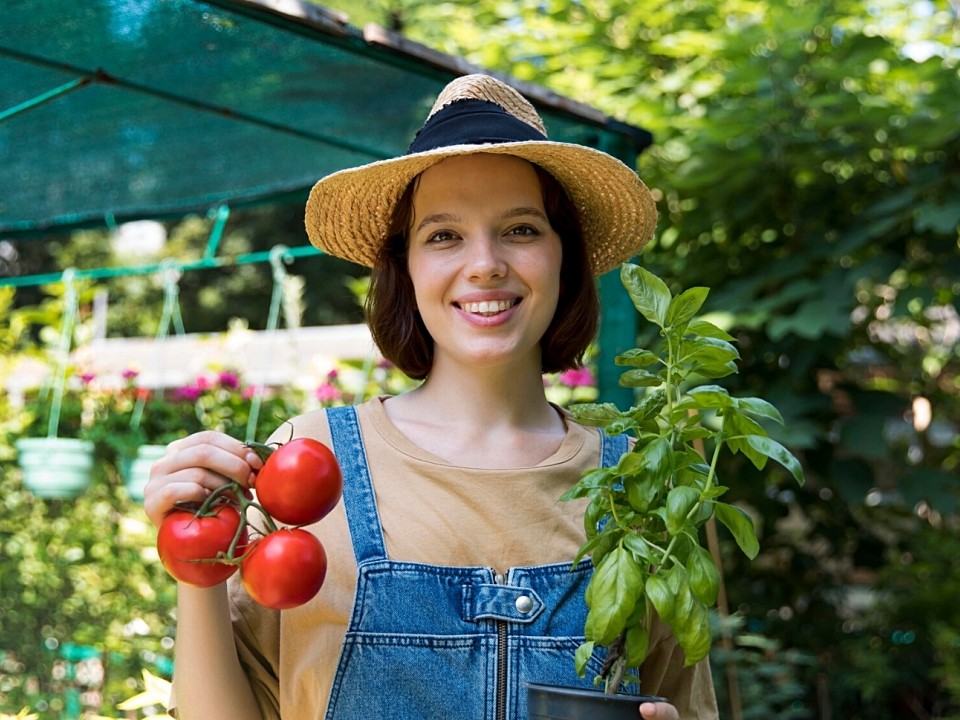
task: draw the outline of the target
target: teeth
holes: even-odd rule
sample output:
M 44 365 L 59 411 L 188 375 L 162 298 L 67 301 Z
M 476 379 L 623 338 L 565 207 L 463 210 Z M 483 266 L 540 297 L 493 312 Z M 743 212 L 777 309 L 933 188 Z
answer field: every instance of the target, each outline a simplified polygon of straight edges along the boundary
M 486 301 L 461 304 L 462 309 L 468 312 L 476 314 L 489 315 L 505 311 L 514 305 L 516 301 L 510 300 L 504 300 L 500 301 Z

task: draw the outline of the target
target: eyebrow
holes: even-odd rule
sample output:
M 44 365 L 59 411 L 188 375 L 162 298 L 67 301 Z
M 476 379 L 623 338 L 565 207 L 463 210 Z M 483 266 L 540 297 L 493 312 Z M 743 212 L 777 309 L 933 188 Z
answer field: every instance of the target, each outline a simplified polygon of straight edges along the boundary
M 534 216 L 548 222 L 549 220 L 543 211 L 535 207 L 521 207 L 513 208 L 499 215 L 501 219 L 509 219 L 526 216 Z M 439 224 L 459 221 L 459 216 L 451 213 L 437 213 L 426 216 L 417 226 L 416 231 L 419 231 L 426 226 L 432 224 Z

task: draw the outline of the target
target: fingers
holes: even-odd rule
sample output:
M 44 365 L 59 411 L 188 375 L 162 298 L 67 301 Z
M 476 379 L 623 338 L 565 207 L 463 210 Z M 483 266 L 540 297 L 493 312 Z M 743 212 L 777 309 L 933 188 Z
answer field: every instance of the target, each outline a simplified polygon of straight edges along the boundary
M 646 720 L 679 720 L 679 714 L 675 707 L 668 703 L 659 702 L 655 703 L 647 702 L 641 704 L 639 708 L 640 716 Z
M 223 433 L 204 431 L 173 442 L 167 446 L 165 454 L 152 466 L 150 476 L 144 492 L 144 507 L 148 516 L 155 525 L 159 526 L 163 519 L 178 503 L 201 502 L 213 491 L 227 483 L 236 482 L 246 489 L 253 486 L 256 472 L 263 464 L 256 454 L 241 442 Z

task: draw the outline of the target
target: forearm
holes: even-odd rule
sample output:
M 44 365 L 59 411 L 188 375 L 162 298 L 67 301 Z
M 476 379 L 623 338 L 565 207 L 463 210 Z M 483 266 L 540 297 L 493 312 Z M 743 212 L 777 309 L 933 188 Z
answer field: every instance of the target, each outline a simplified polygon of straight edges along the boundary
M 225 583 L 211 589 L 200 589 L 180 584 L 178 590 L 178 620 L 176 650 L 176 711 L 178 720 L 263 720 L 248 678 L 240 665 L 233 636 Z

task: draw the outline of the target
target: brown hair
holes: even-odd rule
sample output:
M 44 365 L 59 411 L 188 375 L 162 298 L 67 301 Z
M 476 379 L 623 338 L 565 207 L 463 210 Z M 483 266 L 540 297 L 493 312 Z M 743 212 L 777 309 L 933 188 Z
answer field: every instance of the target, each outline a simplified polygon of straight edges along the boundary
M 433 342 L 418 312 L 412 283 L 407 266 L 407 233 L 411 218 L 413 194 L 418 180 L 414 179 L 405 189 L 394 210 L 387 239 L 380 249 L 372 273 L 365 309 L 372 336 L 383 355 L 411 378 L 422 379 L 428 375 L 433 363 Z M 600 305 L 575 207 L 560 184 L 548 173 L 537 165 L 533 165 L 539 180 L 546 213 L 552 228 L 559 234 L 562 244 L 560 294 L 555 314 L 541 341 L 543 373 L 557 372 L 581 365 L 584 353 L 598 330 Z

